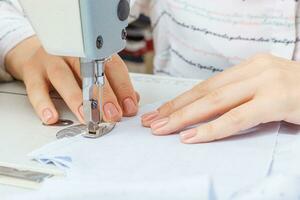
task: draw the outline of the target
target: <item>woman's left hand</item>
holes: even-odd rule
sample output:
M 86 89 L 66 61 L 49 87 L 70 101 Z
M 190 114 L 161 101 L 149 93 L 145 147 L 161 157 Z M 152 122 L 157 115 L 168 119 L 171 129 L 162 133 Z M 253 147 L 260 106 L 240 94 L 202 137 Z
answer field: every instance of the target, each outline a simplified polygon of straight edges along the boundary
M 165 135 L 174 133 L 182 130 L 192 125 L 214 119 L 197 127 L 180 133 L 181 141 L 188 144 L 209 142 L 237 135 L 240 131 L 245 130 L 260 124 L 275 121 L 284 121 L 296 124 L 300 124 L 300 63 L 280 58 L 267 54 L 261 54 L 249 59 L 237 66 L 231 68 L 201 83 L 190 90 L 163 105 L 156 111 L 146 114 L 142 118 L 142 122 L 144 126 L 150 127 L 155 135 Z

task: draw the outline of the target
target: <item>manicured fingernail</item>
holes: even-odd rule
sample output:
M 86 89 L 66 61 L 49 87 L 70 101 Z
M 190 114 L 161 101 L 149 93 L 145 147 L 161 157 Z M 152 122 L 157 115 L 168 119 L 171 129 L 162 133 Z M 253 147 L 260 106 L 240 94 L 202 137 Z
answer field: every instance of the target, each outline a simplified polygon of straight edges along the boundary
M 83 105 L 81 105 L 78 110 L 81 118 L 80 121 L 83 122 L 84 122 L 84 116 Z
M 53 118 L 53 114 L 51 110 L 48 108 L 46 109 L 44 109 L 42 113 L 43 117 L 43 121 L 46 123 L 47 123 Z
M 153 120 L 159 116 L 159 112 L 157 111 L 152 111 L 154 112 L 150 112 L 143 115 L 142 118 L 143 121 L 149 121 Z
M 194 135 L 195 137 L 197 133 L 196 129 L 189 129 L 191 130 L 187 130 L 180 133 L 180 136 L 182 141 L 186 141 L 194 137 Z
M 152 128 L 153 133 L 157 133 L 157 130 L 161 128 L 167 124 L 169 120 L 169 118 L 164 118 L 159 120 L 158 120 L 152 123 L 151 126 L 151 130 Z
M 115 105 L 111 103 L 106 103 L 108 104 L 105 104 L 104 108 L 105 116 L 110 120 L 114 120 L 118 118 L 119 116 L 119 112 Z
M 123 108 L 125 113 L 128 114 L 135 114 L 137 111 L 137 107 L 134 102 L 131 98 L 126 98 L 123 102 Z

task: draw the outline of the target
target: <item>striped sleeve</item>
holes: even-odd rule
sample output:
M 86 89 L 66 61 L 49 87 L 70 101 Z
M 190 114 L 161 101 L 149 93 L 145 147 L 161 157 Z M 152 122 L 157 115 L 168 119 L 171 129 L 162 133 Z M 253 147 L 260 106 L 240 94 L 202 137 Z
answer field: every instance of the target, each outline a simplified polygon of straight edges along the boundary
M 9 81 L 13 78 L 6 72 L 4 64 L 6 54 L 11 50 L 19 43 L 25 39 L 34 35 L 34 31 L 29 22 L 18 8 L 14 6 L 14 4 L 9 1 L 0 0 L 0 81 Z

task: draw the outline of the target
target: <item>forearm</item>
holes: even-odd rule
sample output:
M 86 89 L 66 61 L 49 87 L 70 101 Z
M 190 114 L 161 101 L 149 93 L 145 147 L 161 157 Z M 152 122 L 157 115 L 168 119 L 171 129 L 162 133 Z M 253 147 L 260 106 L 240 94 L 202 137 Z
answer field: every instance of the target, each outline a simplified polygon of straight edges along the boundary
M 12 78 L 7 71 L 5 67 L 6 63 L 7 54 L 17 45 L 22 41 L 34 35 L 34 32 L 30 24 L 20 11 L 16 9 L 13 5 L 5 1 L 0 1 L 0 14 L 1 12 L 0 19 L 0 81 L 7 81 L 12 80 Z

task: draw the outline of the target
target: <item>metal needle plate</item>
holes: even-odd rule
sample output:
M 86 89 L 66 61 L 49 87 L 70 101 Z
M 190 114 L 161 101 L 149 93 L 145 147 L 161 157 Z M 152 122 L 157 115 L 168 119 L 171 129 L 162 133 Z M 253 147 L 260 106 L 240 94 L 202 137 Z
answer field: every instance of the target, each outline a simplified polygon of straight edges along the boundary
M 70 120 L 63 119 L 59 119 L 58 122 L 54 123 L 56 124 L 48 125 L 43 123 L 44 126 L 56 126 L 60 127 L 69 126 L 73 124 L 74 122 Z
M 57 139 L 61 139 L 69 137 L 74 137 L 81 134 L 82 135 L 85 137 L 90 138 L 98 138 L 103 136 L 107 134 L 112 131 L 116 124 L 114 123 L 103 123 L 101 124 L 100 124 L 98 133 L 93 135 L 91 134 L 87 134 L 87 129 L 86 125 L 77 125 L 71 126 L 67 128 L 63 129 L 58 132 L 57 131 L 56 137 Z
M 86 132 L 86 126 L 84 125 L 73 125 L 75 126 L 71 126 L 67 128 L 65 128 L 63 129 L 58 132 L 57 131 L 56 138 L 58 139 L 62 139 L 68 137 L 73 137 Z

